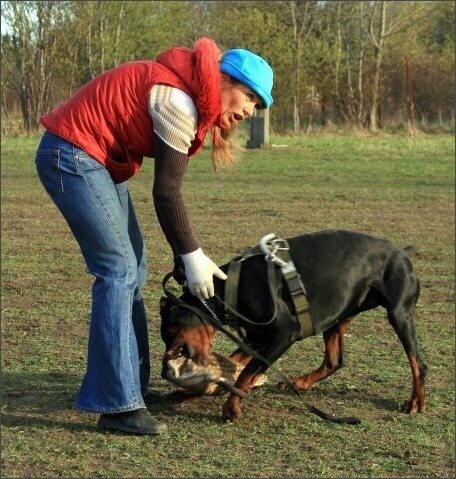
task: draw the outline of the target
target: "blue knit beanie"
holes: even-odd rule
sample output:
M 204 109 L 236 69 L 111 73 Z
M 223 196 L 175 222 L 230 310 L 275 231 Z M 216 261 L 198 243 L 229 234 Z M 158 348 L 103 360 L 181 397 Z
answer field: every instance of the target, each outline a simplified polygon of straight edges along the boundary
M 220 64 L 220 70 L 248 86 L 262 99 L 263 103 L 261 106 L 262 109 L 268 108 L 273 103 L 273 99 L 271 95 L 273 84 L 273 71 L 267 62 L 259 56 L 245 49 L 234 49 L 226 52 L 222 58 Z

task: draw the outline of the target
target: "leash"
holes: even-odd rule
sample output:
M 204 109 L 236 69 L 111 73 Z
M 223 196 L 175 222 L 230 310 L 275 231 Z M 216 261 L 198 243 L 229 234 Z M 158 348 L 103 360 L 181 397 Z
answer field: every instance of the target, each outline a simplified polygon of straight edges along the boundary
M 296 395 L 302 399 L 301 393 L 285 374 L 283 373 L 274 366 L 264 357 L 226 328 L 216 314 L 209 306 L 205 300 L 200 300 L 204 307 L 209 311 L 210 316 L 200 309 L 190 305 L 176 296 L 167 289 L 166 285 L 171 276 L 173 276 L 173 272 L 169 272 L 163 279 L 162 284 L 163 290 L 168 298 L 174 303 L 195 313 L 201 320 L 205 320 L 214 325 L 217 329 L 221 331 L 247 354 L 262 362 L 285 382 L 287 385 Z M 305 407 L 312 413 L 329 422 L 349 424 L 355 425 L 361 423 L 360 419 L 356 417 L 342 417 L 338 418 L 331 414 L 326 413 L 302 400 Z M 217 297 L 220 302 L 221 300 Z

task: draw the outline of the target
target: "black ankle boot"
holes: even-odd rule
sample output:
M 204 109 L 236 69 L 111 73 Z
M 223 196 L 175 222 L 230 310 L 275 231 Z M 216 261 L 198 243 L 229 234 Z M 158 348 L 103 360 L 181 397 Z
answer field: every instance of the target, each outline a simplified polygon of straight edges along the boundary
M 112 414 L 102 414 L 99 419 L 97 426 L 105 430 L 119 430 L 125 432 L 136 434 L 146 434 L 155 435 L 167 432 L 167 428 L 166 424 L 154 419 L 146 409 L 144 408 L 131 411 Z

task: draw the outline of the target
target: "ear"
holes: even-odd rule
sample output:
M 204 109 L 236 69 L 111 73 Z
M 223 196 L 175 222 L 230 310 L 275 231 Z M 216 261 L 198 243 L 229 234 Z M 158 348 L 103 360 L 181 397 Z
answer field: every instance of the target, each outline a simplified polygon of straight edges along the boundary
M 221 86 L 222 88 L 226 88 L 232 85 L 233 81 L 231 76 L 227 74 L 222 72 L 221 75 Z
M 185 281 L 186 283 L 185 266 L 182 258 L 179 254 L 179 256 L 175 258 L 174 262 L 173 277 L 177 282 L 180 285 L 184 285 Z
M 164 309 L 169 307 L 169 300 L 165 297 L 162 296 L 160 299 L 159 304 L 160 310 L 164 310 Z

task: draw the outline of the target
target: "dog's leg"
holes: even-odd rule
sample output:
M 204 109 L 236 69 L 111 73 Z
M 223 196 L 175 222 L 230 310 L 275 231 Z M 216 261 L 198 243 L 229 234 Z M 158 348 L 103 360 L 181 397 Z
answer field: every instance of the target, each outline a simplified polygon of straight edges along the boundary
M 418 354 L 417 346 L 412 315 L 402 314 L 399 321 L 394 312 L 388 311 L 388 320 L 395 330 L 403 346 L 409 361 L 412 373 L 412 379 L 413 383 L 412 392 L 410 398 L 404 402 L 404 412 L 410 413 L 424 412 L 426 404 L 425 391 L 425 382 L 427 367 Z M 409 319 L 402 319 L 407 316 Z
M 385 283 L 388 302 L 387 312 L 389 321 L 401 342 L 409 361 L 412 373 L 412 393 L 409 399 L 404 402 L 404 409 L 406 413 L 424 412 L 426 403 L 425 394 L 425 383 L 427 367 L 419 356 L 413 316 L 416 303 L 418 299 L 420 290 L 419 280 L 412 271 L 412 267 L 408 258 L 401 257 L 392 259 L 385 275 Z
M 235 383 L 236 388 L 247 393 L 253 389 L 258 380 L 268 368 L 264 361 L 255 358 L 251 358 L 246 367 L 242 370 Z M 284 334 L 282 330 L 270 342 L 257 350 L 258 354 L 264 357 L 271 365 L 288 350 L 292 343 L 289 340 L 288 334 Z M 239 420 L 242 414 L 240 404 L 242 398 L 235 394 L 231 394 L 227 399 L 222 408 L 222 416 L 224 420 L 231 422 L 235 422 Z
M 343 347 L 344 335 L 350 323 L 350 320 L 346 320 L 337 324 L 323 333 L 325 348 L 324 358 L 322 363 L 319 368 L 310 373 L 297 377 L 291 377 L 290 380 L 299 390 L 307 390 L 316 383 L 324 379 L 342 367 L 344 359 L 343 354 Z M 278 384 L 279 389 L 287 389 L 287 386 L 283 381 Z
M 412 371 L 413 383 L 413 390 L 410 399 L 404 402 L 404 409 L 406 413 L 424 412 L 426 404 L 425 391 L 425 378 L 427 367 L 418 357 L 409 356 L 409 360 Z
M 252 356 L 244 352 L 241 348 L 237 348 L 230 356 L 230 357 L 233 361 L 245 365 L 243 366 L 247 365 L 250 360 L 251 360 Z
M 222 408 L 222 416 L 223 420 L 230 422 L 235 422 L 239 420 L 242 415 L 242 411 L 240 405 L 241 399 L 238 395 L 232 394 L 227 398 Z M 263 371 L 256 374 L 243 375 L 245 376 L 241 378 L 242 371 L 235 384 L 236 388 L 237 388 L 243 391 L 248 392 L 253 389 L 257 381 L 262 375 Z

